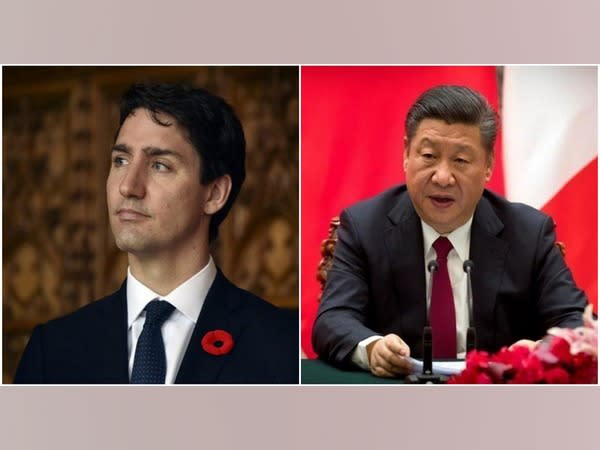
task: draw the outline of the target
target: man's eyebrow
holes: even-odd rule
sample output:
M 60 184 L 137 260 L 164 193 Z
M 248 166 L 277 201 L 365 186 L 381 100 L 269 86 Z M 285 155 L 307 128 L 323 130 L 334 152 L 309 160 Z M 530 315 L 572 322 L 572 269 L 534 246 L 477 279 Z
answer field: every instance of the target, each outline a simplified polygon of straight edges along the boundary
M 419 141 L 417 147 L 420 149 L 427 145 L 433 147 L 433 148 L 437 148 L 439 145 L 439 143 L 427 137 L 425 137 Z
M 460 152 L 472 152 L 476 149 L 472 146 L 467 144 L 460 144 L 456 146 L 456 150 Z
M 184 160 L 183 159 L 182 155 L 178 152 L 174 150 L 168 149 L 153 146 L 149 146 L 142 149 L 144 153 L 148 156 L 172 156 L 180 160 Z
M 115 144 L 114 146 L 113 144 L 112 151 L 114 152 L 118 152 L 131 153 L 130 150 L 130 149 L 127 145 L 123 144 Z
M 166 149 L 158 147 L 152 146 L 147 146 L 141 150 L 148 156 L 172 156 L 180 160 L 184 160 L 183 159 L 182 155 L 178 152 L 170 149 Z M 121 152 L 131 154 L 131 149 L 128 145 L 124 144 L 115 144 L 112 148 L 112 152 Z
M 440 144 L 437 140 L 425 137 L 418 142 L 417 148 L 420 149 L 426 146 L 429 146 L 435 149 L 439 148 Z M 475 150 L 474 147 L 468 144 L 456 144 L 454 147 L 455 151 L 462 152 L 472 152 Z

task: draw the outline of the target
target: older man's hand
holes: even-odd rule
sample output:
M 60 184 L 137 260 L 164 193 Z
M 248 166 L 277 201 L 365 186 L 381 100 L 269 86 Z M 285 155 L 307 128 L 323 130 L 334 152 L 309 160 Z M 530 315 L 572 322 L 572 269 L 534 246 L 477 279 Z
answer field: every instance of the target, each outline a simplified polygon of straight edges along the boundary
M 530 351 L 535 349 L 535 348 L 540 342 L 540 340 L 536 341 L 534 341 L 526 339 L 522 339 L 510 345 L 509 349 L 512 350 L 514 347 L 519 346 L 527 347 Z
M 410 355 L 410 349 L 406 343 L 396 334 L 389 334 L 367 346 L 367 353 L 371 372 L 375 375 L 381 377 L 393 377 L 410 373 L 411 365 L 408 359 Z

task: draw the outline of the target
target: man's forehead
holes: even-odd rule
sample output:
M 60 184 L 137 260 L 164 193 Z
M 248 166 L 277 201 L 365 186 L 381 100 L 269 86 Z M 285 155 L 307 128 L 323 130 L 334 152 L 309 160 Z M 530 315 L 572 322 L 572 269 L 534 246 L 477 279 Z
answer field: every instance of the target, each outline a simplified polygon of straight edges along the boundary
M 131 152 L 141 150 L 148 155 L 155 156 L 162 152 L 163 156 L 173 152 L 184 157 L 188 153 L 194 156 L 198 155 L 186 129 L 180 126 L 174 117 L 166 113 L 154 112 L 144 108 L 135 108 L 124 121 L 117 134 L 113 146 L 113 151 Z
M 471 124 L 461 123 L 447 123 L 441 120 L 433 119 L 424 119 L 418 126 L 412 141 L 419 146 L 430 144 L 430 145 L 439 146 L 450 144 L 454 146 L 465 147 L 471 148 L 476 147 L 482 148 L 482 138 L 479 126 Z

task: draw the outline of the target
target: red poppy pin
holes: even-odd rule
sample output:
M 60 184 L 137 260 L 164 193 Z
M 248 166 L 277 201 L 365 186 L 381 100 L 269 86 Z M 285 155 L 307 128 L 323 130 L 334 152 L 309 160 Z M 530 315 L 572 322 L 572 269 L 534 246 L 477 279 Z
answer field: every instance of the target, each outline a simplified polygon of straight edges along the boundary
M 227 354 L 231 351 L 234 345 L 234 341 L 231 334 L 224 330 L 217 329 L 207 332 L 202 339 L 201 343 L 203 350 L 212 355 L 218 356 Z

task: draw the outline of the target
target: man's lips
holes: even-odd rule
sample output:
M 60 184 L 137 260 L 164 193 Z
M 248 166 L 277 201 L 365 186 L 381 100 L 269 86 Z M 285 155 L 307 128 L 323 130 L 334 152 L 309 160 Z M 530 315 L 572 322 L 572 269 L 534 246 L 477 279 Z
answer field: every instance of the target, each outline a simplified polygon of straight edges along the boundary
M 126 208 L 118 209 L 116 214 L 121 220 L 132 221 L 141 220 L 149 217 L 148 215 L 140 211 L 133 209 Z
M 439 195 L 435 194 L 433 195 L 429 195 L 428 197 L 434 205 L 435 206 L 439 208 L 445 208 L 450 207 L 453 203 L 454 205 L 455 200 L 452 196 L 446 195 Z

